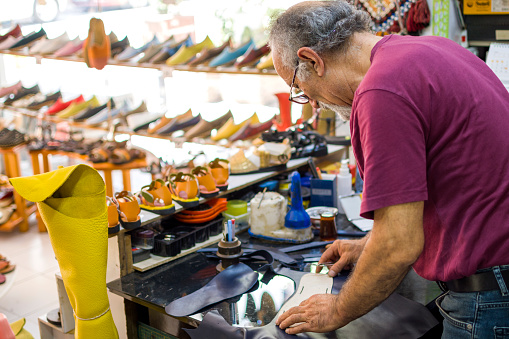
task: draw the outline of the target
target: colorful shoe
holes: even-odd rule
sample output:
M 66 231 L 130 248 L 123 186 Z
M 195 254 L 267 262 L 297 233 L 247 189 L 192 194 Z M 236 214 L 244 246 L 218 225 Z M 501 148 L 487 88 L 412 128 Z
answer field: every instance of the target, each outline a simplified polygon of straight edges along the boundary
M 16 101 L 25 98 L 29 98 L 35 95 L 40 92 L 39 86 L 38 85 L 34 85 L 34 86 L 30 88 L 26 88 L 22 86 L 21 89 L 18 90 L 15 95 L 11 96 L 4 101 L 4 105 L 11 105 Z
M 229 111 L 224 115 L 217 119 L 210 122 L 203 119 L 197 124 L 186 132 L 183 136 L 187 139 L 190 140 L 196 137 L 201 137 L 203 138 L 209 136 L 213 129 L 218 129 L 222 126 L 231 118 L 233 118 L 231 111 Z
M 128 61 L 128 60 L 133 58 L 146 51 L 150 46 L 154 45 L 159 44 L 159 41 L 155 35 L 154 37 L 151 41 L 139 48 L 133 48 L 131 45 L 126 48 L 120 53 L 116 55 L 115 54 L 115 59 L 119 61 Z
M 167 47 L 174 44 L 175 40 L 172 35 L 170 38 L 168 38 L 165 42 L 158 44 L 154 44 L 150 46 L 145 50 L 144 54 L 138 61 L 138 63 L 148 63 L 153 58 L 165 47 Z
M 192 116 L 186 119 L 182 118 L 180 119 L 174 119 L 169 125 L 171 126 L 167 126 L 158 132 L 159 135 L 170 134 L 174 132 L 182 130 L 185 131 L 191 128 L 197 124 L 201 121 L 201 115 L 199 114 L 196 116 L 192 117 Z
M 186 46 L 186 47 L 191 46 L 193 42 L 192 41 L 191 37 L 188 35 L 185 39 L 181 41 L 171 45 L 166 44 L 162 48 L 154 57 L 149 60 L 150 63 L 157 64 L 163 63 L 169 58 L 175 54 L 181 47 Z
M 267 121 L 262 123 L 253 123 L 255 124 L 250 123 L 246 124 L 228 139 L 231 142 L 239 140 L 246 140 L 255 138 L 261 135 L 261 133 L 271 128 L 273 124 L 273 117 Z
M 226 66 L 234 63 L 236 59 L 245 54 L 247 50 L 251 47 L 255 45 L 252 39 L 246 43 L 236 49 L 232 49 L 228 47 L 223 50 L 217 57 L 210 61 L 209 66 L 210 67 Z
M 187 121 L 187 120 L 192 118 L 193 114 L 191 109 L 188 110 L 188 111 L 174 118 L 167 118 L 165 117 L 161 118 L 160 122 L 158 123 L 153 127 L 149 128 L 149 133 L 155 130 L 155 132 L 153 133 L 160 134 L 164 134 L 168 133 L 167 131 L 175 130 L 174 128 L 179 122 L 183 121 Z M 166 124 L 163 124 L 164 121 L 166 121 Z M 160 127 L 158 126 L 163 125 Z
M 274 65 L 272 55 L 272 53 L 269 53 L 265 58 L 260 60 L 256 67 L 259 70 L 265 70 L 274 69 Z
M 219 189 L 216 186 L 214 180 L 212 176 L 206 167 L 198 166 L 193 169 L 191 173 L 197 177 L 200 191 L 200 195 L 206 198 L 210 198 L 215 196 L 219 193 Z
M 111 47 L 109 37 L 105 34 L 104 24 L 101 19 L 91 18 L 88 37 L 85 41 L 83 48 L 83 56 L 88 67 L 102 70 L 106 65 L 111 55 Z
M 86 101 L 78 103 L 75 102 L 70 104 L 67 108 L 57 113 L 56 116 L 63 119 L 70 118 L 84 110 L 95 107 L 100 106 L 100 105 L 99 101 L 95 95 L 92 98 Z
M 115 108 L 115 103 L 114 101 L 111 97 L 110 100 L 106 103 L 102 105 L 90 108 L 75 115 L 73 118 L 74 121 L 81 122 L 87 119 L 92 117 L 108 107 L 108 103 L 109 105 L 110 110 L 111 109 Z
M 27 109 L 34 110 L 38 110 L 43 107 L 53 105 L 60 97 L 61 99 L 61 93 L 62 92 L 58 91 L 54 93 L 46 96 L 42 100 L 38 101 L 35 101 L 31 103 L 27 106 Z
M 111 43 L 111 57 L 113 57 L 113 58 L 122 52 L 131 45 L 130 44 L 128 37 L 126 36 L 124 39 L 113 43 Z
M 130 192 L 126 191 L 123 191 L 119 193 L 115 193 L 115 199 L 120 216 L 120 222 L 125 229 L 130 230 L 137 228 L 141 226 L 140 209 L 138 201 L 136 197 Z
M 201 42 L 197 44 L 190 46 L 183 46 L 172 56 L 165 61 L 166 65 L 171 66 L 179 65 L 184 64 L 193 58 L 194 56 L 205 48 L 207 49 L 211 49 L 215 47 L 213 43 L 207 35 L 206 38 Z
M 232 41 L 231 36 L 224 44 L 218 47 L 209 49 L 206 48 L 201 51 L 197 57 L 191 60 L 186 64 L 192 67 L 194 67 L 200 65 L 204 65 L 208 64 L 210 60 L 211 60 L 223 52 L 224 49 L 228 47 L 232 49 Z
M 229 160 L 217 158 L 210 162 L 209 161 L 210 172 L 215 182 L 217 188 L 221 191 L 225 191 L 228 189 L 229 169 Z
M 169 181 L 168 186 L 172 194 L 172 198 L 185 208 L 195 207 L 199 205 L 199 197 L 198 199 L 199 189 L 198 182 L 195 176 L 191 174 L 187 173 L 180 172 L 170 174 L 168 181 Z
M 78 103 L 83 102 L 85 101 L 82 95 L 78 96 L 78 97 L 66 102 L 63 101 L 62 98 L 57 99 L 57 101 L 50 107 L 48 109 L 45 113 L 47 115 L 51 116 L 65 109 L 71 105 L 73 103 Z
M 56 51 L 53 55 L 56 57 L 70 56 L 76 53 L 82 49 L 84 42 L 83 40 L 79 39 L 79 37 L 78 37 L 73 40 L 68 42 L 62 47 Z
M 7 87 L 4 87 L 0 88 L 0 98 L 7 96 L 11 94 L 15 95 L 22 88 L 22 84 L 21 81 L 19 81 L 15 84 Z
M 108 234 L 113 234 L 119 232 L 120 228 L 119 217 L 119 213 L 117 209 L 117 205 L 114 200 L 114 199 L 110 197 L 106 197 L 107 210 L 108 222 Z
M 163 180 L 160 179 L 152 181 L 150 185 L 143 186 L 141 190 L 137 195 L 140 202 L 140 207 L 145 210 L 161 215 L 169 215 L 175 213 L 175 204 L 172 203 L 172 195 L 166 184 Z
M 39 31 L 31 33 L 24 37 L 19 41 L 8 49 L 12 50 L 18 50 L 31 45 L 33 43 L 42 38 L 46 36 L 46 32 L 42 27 Z
M 242 57 L 238 58 L 234 65 L 237 69 L 241 69 L 243 67 L 248 67 L 254 65 L 264 56 L 270 53 L 270 47 L 266 44 L 257 50 L 253 44 L 250 48 Z
M 0 50 L 7 50 L 9 49 L 17 43 L 22 40 L 23 37 L 19 36 L 18 37 L 8 36 L 5 40 L 0 43 Z
M 260 122 L 256 113 L 254 113 L 252 117 L 249 118 L 243 122 L 238 125 L 235 125 L 234 122 L 233 118 L 229 119 L 224 126 L 219 129 L 216 135 L 211 138 L 214 141 L 218 141 L 222 139 L 227 139 L 237 132 L 240 129 L 245 125 L 250 123 L 252 124 L 256 124 Z
M 11 30 L 5 34 L 1 36 L 0 37 L 0 42 L 2 42 L 6 40 L 9 36 L 11 36 L 15 38 L 20 37 L 22 34 L 22 32 L 19 24 L 15 24 L 17 25 Z

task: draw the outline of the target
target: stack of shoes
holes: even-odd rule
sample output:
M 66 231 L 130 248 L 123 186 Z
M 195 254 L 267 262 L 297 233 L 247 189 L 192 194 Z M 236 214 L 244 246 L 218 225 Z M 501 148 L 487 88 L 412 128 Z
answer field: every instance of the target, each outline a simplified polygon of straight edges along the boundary
M 16 209 L 16 206 L 14 202 L 14 191 L 12 186 L 10 185 L 8 177 L 6 175 L 0 174 L 0 227 L 9 221 L 13 214 Z
M 103 144 L 99 145 L 91 150 L 88 154 L 88 158 L 87 160 L 93 163 L 101 163 L 108 162 L 116 165 L 120 165 L 125 164 L 138 159 L 146 159 L 146 153 L 140 149 L 134 148 L 127 148 L 127 141 L 121 142 L 117 142 L 111 141 Z
M 16 94 L 10 94 L 10 96 L 4 101 L 4 105 L 11 105 L 16 101 L 22 99 L 26 99 L 31 97 L 39 93 L 40 91 L 39 86 L 37 85 L 32 86 L 34 87 L 27 88 L 23 86 L 18 90 L 17 89 Z
M 248 49 L 253 48 L 255 45 L 252 39 L 246 43 L 235 49 L 232 49 L 228 47 L 223 50 L 219 55 L 210 61 L 209 66 L 210 67 L 226 66 L 233 65 L 237 59 L 242 56 L 246 53 Z
M 95 95 L 92 98 L 86 101 L 80 102 L 74 102 L 72 103 L 66 108 L 57 113 L 56 114 L 57 117 L 64 119 L 71 118 L 76 115 L 87 109 L 96 107 L 100 105 L 99 101 Z
M 0 284 L 1 284 L 5 283 L 6 279 L 5 275 L 9 273 L 13 272 L 16 267 L 16 266 L 11 263 L 6 257 L 0 254 Z
M 42 27 L 39 31 L 35 32 L 33 32 L 23 37 L 17 42 L 13 45 L 9 47 L 9 50 L 19 50 L 25 47 L 28 47 L 32 45 L 32 44 L 46 36 L 46 32 Z
M 10 130 L 6 128 L 4 128 L 4 129 L 0 131 L 0 148 L 11 148 L 26 143 L 25 136 L 24 134 L 14 129 Z
M 262 139 L 267 142 L 279 142 L 281 143 L 288 140 L 292 149 L 292 159 L 303 158 L 312 156 L 317 157 L 328 155 L 327 142 L 325 137 L 315 131 L 302 131 L 292 127 L 287 131 L 282 132 L 274 131 L 267 132 L 262 134 Z
M 253 44 L 246 52 L 244 55 L 238 58 L 234 65 L 238 69 L 245 67 L 249 67 L 255 65 L 259 62 L 262 57 L 270 53 L 270 47 L 266 44 L 259 48 L 258 48 Z
M 104 29 L 104 24 L 101 19 L 91 18 L 88 36 L 83 45 L 83 57 L 88 67 L 102 70 L 106 65 L 111 55 L 111 49 L 110 40 Z
M 232 117 L 216 132 L 218 133 L 210 138 L 214 141 L 218 141 L 222 139 L 228 139 L 243 127 L 247 124 L 258 124 L 259 120 L 257 115 L 255 112 L 252 116 L 243 122 L 237 125 L 236 126 Z
M 85 101 L 83 95 L 79 95 L 79 96 L 75 98 L 68 101 L 64 101 L 62 98 L 58 98 L 54 104 L 49 107 L 45 114 L 49 116 L 52 116 L 62 111 L 74 103 L 80 103 Z
M 105 109 L 114 109 L 115 107 L 115 103 L 112 97 L 105 104 L 94 107 L 92 107 L 81 112 L 80 112 L 72 117 L 73 121 L 81 122 L 87 119 L 92 117 L 100 112 Z
M 268 142 L 264 143 L 260 139 L 261 145 L 256 146 L 254 142 L 253 145 L 246 153 L 241 149 L 229 159 L 231 174 L 245 174 L 286 169 L 286 165 L 291 156 L 291 148 L 288 140 L 282 143 Z
M 220 117 L 215 120 L 209 122 L 203 119 L 202 119 L 195 125 L 184 134 L 184 138 L 188 140 L 192 140 L 194 138 L 205 138 L 209 136 L 214 129 L 218 129 L 225 124 L 228 120 L 233 118 L 231 111 L 228 111 L 227 113 Z
M 187 63 L 188 66 L 195 67 L 201 65 L 208 65 L 209 62 L 214 58 L 220 54 L 226 48 L 233 48 L 231 36 L 223 45 L 213 48 L 205 48 L 194 58 Z
M 194 208 L 185 210 L 176 214 L 175 219 L 181 222 L 194 224 L 198 224 L 208 222 L 214 219 L 221 213 L 227 210 L 227 198 L 217 198 L 209 201 Z

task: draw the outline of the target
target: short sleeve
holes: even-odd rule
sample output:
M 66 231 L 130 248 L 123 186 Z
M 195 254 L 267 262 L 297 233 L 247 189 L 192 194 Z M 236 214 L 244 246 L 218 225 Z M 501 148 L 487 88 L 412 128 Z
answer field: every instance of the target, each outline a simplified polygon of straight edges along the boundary
M 421 111 L 401 96 L 384 90 L 369 90 L 357 96 L 353 104 L 351 125 L 352 139 L 352 144 L 359 168 L 364 180 L 363 196 L 361 208 L 361 217 L 373 219 L 375 210 L 393 205 L 427 200 L 426 155 L 426 127 L 425 119 Z

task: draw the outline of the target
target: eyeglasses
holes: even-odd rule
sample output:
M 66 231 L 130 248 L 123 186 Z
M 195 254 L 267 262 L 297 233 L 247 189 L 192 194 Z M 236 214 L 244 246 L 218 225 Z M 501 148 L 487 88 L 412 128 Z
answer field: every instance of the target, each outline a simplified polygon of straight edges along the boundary
M 292 81 L 290 88 L 290 95 L 289 100 L 296 103 L 301 104 L 307 104 L 310 100 L 308 96 L 302 93 L 302 94 L 294 93 L 294 87 L 296 75 L 300 64 L 299 63 L 295 69 Z

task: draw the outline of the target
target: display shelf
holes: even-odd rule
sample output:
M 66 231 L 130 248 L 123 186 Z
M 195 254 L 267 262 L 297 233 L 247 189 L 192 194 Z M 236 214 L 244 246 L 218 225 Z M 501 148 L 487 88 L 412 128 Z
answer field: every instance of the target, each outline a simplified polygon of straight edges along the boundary
M 150 258 L 133 264 L 133 268 L 138 271 L 144 272 L 161 265 L 172 261 L 180 258 L 191 253 L 193 253 L 202 248 L 207 247 L 216 243 L 220 241 L 224 234 L 220 234 L 209 238 L 205 242 L 198 243 L 193 247 L 183 251 L 175 256 L 167 257 L 163 257 L 155 255 L 151 253 Z
M 295 170 L 307 164 L 308 160 L 307 158 L 302 158 L 300 159 L 293 159 L 288 162 L 287 166 L 284 170 L 240 175 L 231 175 L 229 179 L 229 185 L 228 190 L 220 192 L 217 196 L 207 199 L 199 198 L 200 204 L 216 198 L 223 197 L 231 193 L 238 191 L 276 176 L 283 173 Z M 146 211 L 142 211 L 141 218 L 142 222 L 140 227 L 142 227 L 161 220 L 170 216 L 162 216 Z M 345 148 L 342 146 L 328 145 L 328 155 L 332 155 L 340 152 Z M 185 208 L 175 202 L 175 214 L 184 210 Z M 119 232 L 110 235 L 110 237 L 126 232 L 127 230 L 121 228 Z
M 234 67 L 222 67 L 214 68 L 202 66 L 192 67 L 186 65 L 168 66 L 165 64 L 139 63 L 130 61 L 119 61 L 114 59 L 110 59 L 107 65 L 154 69 L 158 69 L 168 74 L 174 70 L 178 71 L 208 73 L 235 74 L 262 75 L 277 75 L 276 71 L 271 69 L 269 70 L 259 70 L 255 68 L 248 68 L 238 69 Z M 24 51 L 0 51 L 0 54 L 29 57 L 33 57 L 39 62 L 43 59 L 77 62 L 83 63 L 84 59 L 76 56 L 61 57 L 57 57 L 49 55 L 41 55 L 31 54 Z
M 25 212 L 26 216 L 21 216 L 18 212 L 14 212 L 9 221 L 8 221 L 0 226 L 0 232 L 12 232 L 15 228 L 19 226 L 25 221 L 26 221 L 26 218 L 37 211 L 37 206 L 34 204 L 26 209 Z

